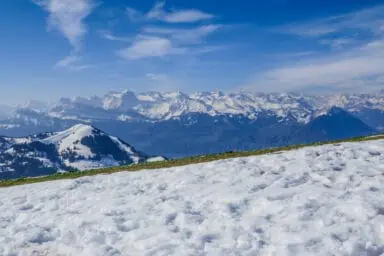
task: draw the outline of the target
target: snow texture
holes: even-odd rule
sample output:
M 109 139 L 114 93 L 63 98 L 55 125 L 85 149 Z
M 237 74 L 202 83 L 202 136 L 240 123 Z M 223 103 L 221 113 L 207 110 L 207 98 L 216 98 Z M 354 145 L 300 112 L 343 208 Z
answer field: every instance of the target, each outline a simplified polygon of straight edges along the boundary
M 0 189 L 0 255 L 90 255 L 94 256 L 139 255 L 337 255 L 378 256 L 384 254 L 384 140 L 328 145 L 266 155 L 232 159 L 188 166 L 138 172 L 127 172 L 21 186 Z

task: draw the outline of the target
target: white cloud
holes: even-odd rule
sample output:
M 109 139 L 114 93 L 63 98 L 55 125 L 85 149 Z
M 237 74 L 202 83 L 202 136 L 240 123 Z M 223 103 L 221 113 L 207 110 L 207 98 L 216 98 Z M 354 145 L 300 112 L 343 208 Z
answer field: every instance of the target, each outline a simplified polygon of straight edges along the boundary
M 185 54 L 194 55 L 207 53 L 223 47 L 217 47 L 206 45 L 204 39 L 224 26 L 220 24 L 214 24 L 202 25 L 194 27 L 182 27 L 179 25 L 176 27 L 169 24 L 165 26 L 157 24 L 151 26 L 147 24 L 156 21 L 162 21 L 166 23 L 191 23 L 214 18 L 214 16 L 195 9 L 165 11 L 165 2 L 156 2 L 152 9 L 148 13 L 144 14 L 130 7 L 126 9 L 127 15 L 131 21 L 143 21 L 145 25 L 141 27 L 136 39 L 126 41 L 131 41 L 131 45 L 117 52 L 118 55 L 129 60 L 134 60 L 153 57 L 163 57 L 173 55 L 180 55 Z M 104 31 L 102 35 L 105 39 L 116 41 L 125 41 L 126 38 L 117 37 L 112 34 Z
M 175 47 L 170 40 L 166 38 L 158 37 L 139 36 L 135 41 L 130 47 L 121 50 L 117 53 L 123 58 L 131 60 L 139 59 L 151 57 L 163 57 L 167 55 L 177 54 L 181 54 L 185 53 L 185 49 L 181 48 Z
M 294 65 L 291 63 L 285 66 L 270 70 L 257 76 L 255 80 L 250 85 L 246 86 L 248 89 L 268 91 L 295 91 L 310 90 L 311 88 L 322 87 L 328 88 L 334 90 L 340 89 L 345 90 L 356 90 L 358 86 L 364 86 L 363 90 L 369 87 L 378 88 L 382 88 L 384 85 L 379 78 L 384 76 L 384 41 L 379 40 L 337 55 L 332 55 L 319 59 L 309 60 L 302 64 Z
M 91 13 L 93 6 L 92 0 L 35 0 L 34 2 L 39 5 L 43 7 L 49 14 L 48 23 L 48 28 L 57 30 L 64 35 L 76 51 L 80 48 L 82 40 L 87 31 L 87 28 L 83 20 Z
M 174 10 L 168 13 L 164 8 L 166 2 L 157 2 L 151 10 L 146 14 L 146 18 L 150 20 L 152 19 L 159 20 L 169 23 L 192 23 L 200 21 L 209 20 L 214 18 L 215 16 L 211 14 L 195 9 L 179 10 Z
M 171 13 L 170 13 L 164 17 L 164 21 L 171 23 L 182 23 L 195 22 L 204 20 L 208 20 L 214 18 L 214 16 L 210 14 L 208 14 L 198 10 L 180 10 L 182 11 L 178 11 Z

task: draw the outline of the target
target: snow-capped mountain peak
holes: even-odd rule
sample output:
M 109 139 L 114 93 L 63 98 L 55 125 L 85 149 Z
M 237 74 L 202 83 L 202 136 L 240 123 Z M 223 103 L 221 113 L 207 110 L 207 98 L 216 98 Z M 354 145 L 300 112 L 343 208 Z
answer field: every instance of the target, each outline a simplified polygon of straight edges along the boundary
M 140 102 L 137 98 L 134 92 L 127 90 L 124 91 L 120 93 L 116 92 L 113 92 L 108 94 L 102 99 L 103 107 L 106 110 L 124 110 L 126 111 L 131 109 L 135 106 Z
M 16 178 L 22 176 L 35 176 L 69 170 L 83 170 L 113 166 L 137 163 L 148 160 L 150 157 L 135 150 L 132 146 L 118 138 L 111 136 L 92 126 L 81 124 L 77 124 L 64 131 L 53 133 L 48 133 L 25 137 L 26 138 L 14 138 L 0 137 L 0 163 L 2 163 L 0 170 L 0 178 Z
M 69 150 L 75 153 L 84 157 L 93 157 L 94 155 L 90 149 L 90 148 L 82 144 L 81 141 L 85 138 L 94 136 L 97 134 L 103 135 L 100 131 L 90 125 L 78 124 L 64 131 L 55 134 L 43 140 L 44 143 L 49 144 L 53 144 L 57 146 L 60 153 L 62 153 Z
M 339 94 L 319 96 L 307 96 L 289 93 L 256 93 L 240 91 L 240 92 L 225 93 L 221 91 L 203 92 L 188 94 L 179 91 L 173 92 L 157 92 L 135 93 L 128 90 L 121 92 L 111 92 L 102 97 L 94 97 L 86 98 L 80 97 L 72 99 L 65 98 L 60 100 L 57 104 L 38 114 L 68 120 L 76 120 L 82 122 L 90 122 L 94 120 L 117 120 L 126 121 L 145 120 L 153 122 L 168 120 L 190 114 L 205 114 L 210 116 L 225 115 L 241 115 L 251 119 L 255 119 L 266 114 L 275 116 L 281 119 L 292 118 L 299 123 L 306 123 L 320 115 L 325 113 L 334 106 L 342 108 L 350 112 L 354 112 L 364 109 L 384 110 L 384 98 L 382 92 L 367 94 Z M 34 118 L 29 118 L 30 122 L 39 122 Z

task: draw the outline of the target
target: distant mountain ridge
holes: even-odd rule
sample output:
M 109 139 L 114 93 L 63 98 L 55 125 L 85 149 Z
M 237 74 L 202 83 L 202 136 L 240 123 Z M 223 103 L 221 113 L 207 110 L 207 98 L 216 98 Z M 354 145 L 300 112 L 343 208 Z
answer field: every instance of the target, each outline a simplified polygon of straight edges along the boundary
M 242 92 L 226 94 L 220 91 L 186 94 L 178 91 L 169 93 L 151 92 L 136 94 L 128 90 L 121 92 L 111 92 L 102 97 L 94 97 L 86 98 L 82 97 L 68 98 L 63 98 L 58 102 L 50 106 L 35 102 L 21 106 L 12 118 L 18 118 L 22 116 L 24 111 L 28 111 L 43 114 L 47 117 L 69 120 L 76 120 L 86 122 L 90 120 L 118 120 L 125 121 L 136 120 L 163 121 L 194 113 L 205 114 L 212 116 L 223 115 L 242 115 L 251 119 L 256 119 L 265 113 L 269 113 L 281 118 L 292 117 L 301 123 L 306 123 L 315 117 L 325 113 L 333 107 L 340 107 L 349 112 L 357 112 L 364 109 L 368 109 L 384 111 L 384 90 L 369 94 L 338 94 L 314 96 L 309 96 L 290 93 L 260 93 Z
M 64 171 L 83 170 L 121 165 L 125 165 L 142 162 L 151 158 L 147 155 L 140 152 L 125 142 L 115 137 L 111 136 L 92 126 L 79 124 L 63 131 L 54 133 L 46 133 L 20 138 L 0 137 L 0 179 L 45 175 L 55 173 L 58 171 Z
M 312 96 L 289 93 L 252 93 L 248 92 L 226 93 L 219 91 L 187 94 L 179 92 L 162 93 L 158 92 L 134 93 L 130 91 L 112 92 L 100 97 L 83 98 L 79 97 L 71 99 L 65 98 L 50 106 L 32 102 L 17 109 L 11 117 L 0 121 L 0 133 L 9 136 L 20 136 L 49 131 L 59 131 L 80 123 L 92 125 L 131 143 L 141 151 L 154 155 L 164 155 L 168 157 L 180 157 L 201 154 L 222 152 L 228 150 L 244 150 L 334 139 L 365 135 L 384 130 L 384 89 L 376 93 L 367 94 L 340 94 Z M 335 109 L 344 110 L 339 114 L 349 122 L 338 122 L 338 118 L 327 118 Z M 356 126 L 356 130 L 349 127 Z

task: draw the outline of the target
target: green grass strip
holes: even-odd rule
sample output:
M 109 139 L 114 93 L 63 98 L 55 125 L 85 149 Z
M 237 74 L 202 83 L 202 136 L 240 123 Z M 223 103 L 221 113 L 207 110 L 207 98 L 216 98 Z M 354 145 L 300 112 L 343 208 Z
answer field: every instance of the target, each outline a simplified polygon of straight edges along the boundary
M 384 134 L 380 135 L 367 137 L 359 137 L 343 140 L 337 140 L 325 142 L 319 142 L 308 144 L 303 144 L 272 148 L 253 151 L 231 152 L 192 157 L 149 163 L 143 163 L 126 166 L 122 166 L 107 168 L 83 171 L 60 173 L 46 176 L 30 178 L 21 178 L 17 179 L 0 181 L 0 187 L 7 187 L 21 185 L 51 181 L 69 179 L 73 179 L 86 176 L 90 176 L 104 174 L 110 174 L 125 171 L 131 171 L 131 172 L 143 170 L 175 167 L 208 162 L 225 159 L 251 156 L 255 156 L 298 149 L 311 146 L 316 146 L 346 142 L 355 142 L 376 140 L 380 139 L 384 139 Z

